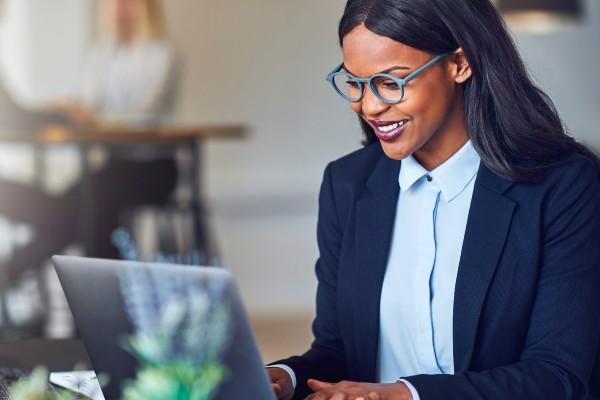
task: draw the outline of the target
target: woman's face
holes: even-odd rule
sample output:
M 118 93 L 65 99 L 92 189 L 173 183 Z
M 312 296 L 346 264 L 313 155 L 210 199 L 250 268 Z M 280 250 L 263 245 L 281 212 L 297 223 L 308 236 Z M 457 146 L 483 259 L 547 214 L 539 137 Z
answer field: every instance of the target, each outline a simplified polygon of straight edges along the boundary
M 466 141 L 461 95 L 456 79 L 457 66 L 447 57 L 426 70 L 405 86 L 404 97 L 400 104 L 389 105 L 377 98 L 366 85 L 363 100 L 357 103 L 351 103 L 352 109 L 372 127 L 378 137 L 387 156 L 398 161 L 416 152 L 424 155 L 436 153 L 439 147 L 458 140 L 461 135 L 463 145 Z M 370 31 L 363 25 L 358 25 L 343 38 L 343 53 L 344 65 L 348 72 L 360 77 L 367 77 L 380 72 L 395 68 L 390 74 L 402 78 L 430 61 L 434 55 L 418 50 L 386 37 L 378 35 Z
M 141 10 L 142 2 L 141 0 L 113 0 L 109 9 L 110 16 L 120 38 L 126 41 L 131 39 L 135 33 Z

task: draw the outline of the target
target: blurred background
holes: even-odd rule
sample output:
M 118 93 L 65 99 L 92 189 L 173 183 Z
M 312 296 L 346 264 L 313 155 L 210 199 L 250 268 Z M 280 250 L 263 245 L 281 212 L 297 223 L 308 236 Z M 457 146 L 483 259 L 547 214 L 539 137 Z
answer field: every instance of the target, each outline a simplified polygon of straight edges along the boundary
M 36 336 L 71 337 L 76 330 L 48 258 L 56 253 L 217 264 L 230 268 L 236 277 L 266 361 L 302 351 L 311 343 L 310 322 L 314 313 L 317 193 L 325 163 L 360 147 L 361 134 L 354 114 L 328 87 L 323 77 L 341 60 L 336 31 L 346 1 L 206 0 L 1 0 L 0 10 L 0 339 L 7 341 Z M 600 4 L 597 0 L 512 2 L 507 0 L 497 2 L 511 23 L 510 28 L 533 77 L 553 99 L 572 135 L 595 148 L 600 148 L 600 81 L 596 75 L 600 60 Z

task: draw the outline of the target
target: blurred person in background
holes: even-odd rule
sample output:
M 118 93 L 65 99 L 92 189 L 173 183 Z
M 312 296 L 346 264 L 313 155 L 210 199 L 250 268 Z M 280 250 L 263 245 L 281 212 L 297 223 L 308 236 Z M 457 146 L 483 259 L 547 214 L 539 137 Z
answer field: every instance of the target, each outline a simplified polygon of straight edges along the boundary
M 51 113 L 33 113 L 16 107 L 9 96 L 5 96 L 7 105 L 0 113 L 7 111 L 17 133 L 33 135 L 46 124 L 54 123 L 64 115 L 80 130 L 92 129 L 99 124 L 117 124 L 125 127 L 160 124 L 171 115 L 176 94 L 176 68 L 173 49 L 165 35 L 165 25 L 160 2 L 156 0 L 104 0 L 99 2 L 99 38 L 91 48 L 73 98 L 77 100 L 54 104 L 50 107 Z M 95 257 L 119 258 L 119 251 L 111 241 L 111 233 L 119 227 L 122 211 L 142 205 L 163 206 L 169 202 L 177 180 L 177 171 L 172 149 L 153 148 L 140 143 L 134 148 L 128 147 L 107 156 L 104 150 L 95 150 L 104 160 L 89 177 L 94 207 L 94 250 L 87 255 Z M 5 265 L 11 275 L 25 268 L 35 268 L 43 260 L 77 239 L 78 218 L 89 211 L 79 209 L 82 185 L 76 184 L 60 197 L 50 196 L 37 188 L 0 180 L 0 215 L 8 216 L 12 220 L 32 224 L 36 230 L 36 239 L 23 249 L 19 249 Z
M 61 110 L 82 125 L 82 129 L 92 129 L 100 124 L 128 128 L 151 127 L 167 122 L 172 114 L 177 95 L 178 69 L 174 49 L 167 37 L 164 14 L 160 0 L 103 0 L 98 3 L 98 38 L 89 50 L 72 101 L 59 104 L 54 108 Z M 133 146 L 111 148 L 110 153 L 99 147 L 92 149 L 94 157 L 103 168 L 95 176 L 92 186 L 97 217 L 94 251 L 90 256 L 118 258 L 119 252 L 111 240 L 111 234 L 120 224 L 120 215 L 123 210 L 142 205 L 162 206 L 168 203 L 177 181 L 177 171 L 173 148 L 140 143 Z
M 98 3 L 98 39 L 89 51 L 83 66 L 82 75 L 75 89 L 72 100 L 54 105 L 84 124 L 105 124 L 130 126 L 147 125 L 155 125 L 165 121 L 171 116 L 177 93 L 177 74 L 178 70 L 174 50 L 165 33 L 165 23 L 160 0 L 103 0 Z

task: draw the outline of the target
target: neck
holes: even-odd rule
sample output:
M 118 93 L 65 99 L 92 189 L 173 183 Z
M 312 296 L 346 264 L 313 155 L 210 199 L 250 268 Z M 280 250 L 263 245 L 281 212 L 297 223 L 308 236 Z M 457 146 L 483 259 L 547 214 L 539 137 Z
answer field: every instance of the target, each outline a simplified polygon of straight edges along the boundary
M 135 38 L 135 35 L 132 29 L 122 29 L 117 32 L 117 39 L 119 44 L 123 46 L 127 46 L 133 43 Z

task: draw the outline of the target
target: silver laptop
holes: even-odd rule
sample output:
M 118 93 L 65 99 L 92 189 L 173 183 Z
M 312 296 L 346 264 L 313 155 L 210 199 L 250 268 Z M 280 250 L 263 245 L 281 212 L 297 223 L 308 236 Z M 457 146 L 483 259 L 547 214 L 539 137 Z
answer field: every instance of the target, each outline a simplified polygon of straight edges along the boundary
M 140 283 L 137 277 L 149 274 L 168 276 L 190 289 L 189 282 L 199 282 L 202 288 L 220 288 L 220 301 L 228 303 L 230 326 L 229 339 L 222 352 L 221 362 L 228 370 L 227 376 L 220 386 L 214 398 L 218 400 L 247 399 L 270 400 L 275 398 L 236 286 L 230 273 L 221 268 L 160 264 L 107 260 L 62 256 L 54 256 L 53 261 L 79 332 L 87 350 L 93 367 L 97 374 L 107 374 L 110 378 L 108 385 L 102 389 L 106 399 L 120 399 L 124 381 L 134 378 L 137 367 L 134 357 L 122 348 L 123 338 L 134 331 L 135 323 L 128 312 L 132 302 L 127 297 L 127 280 Z

